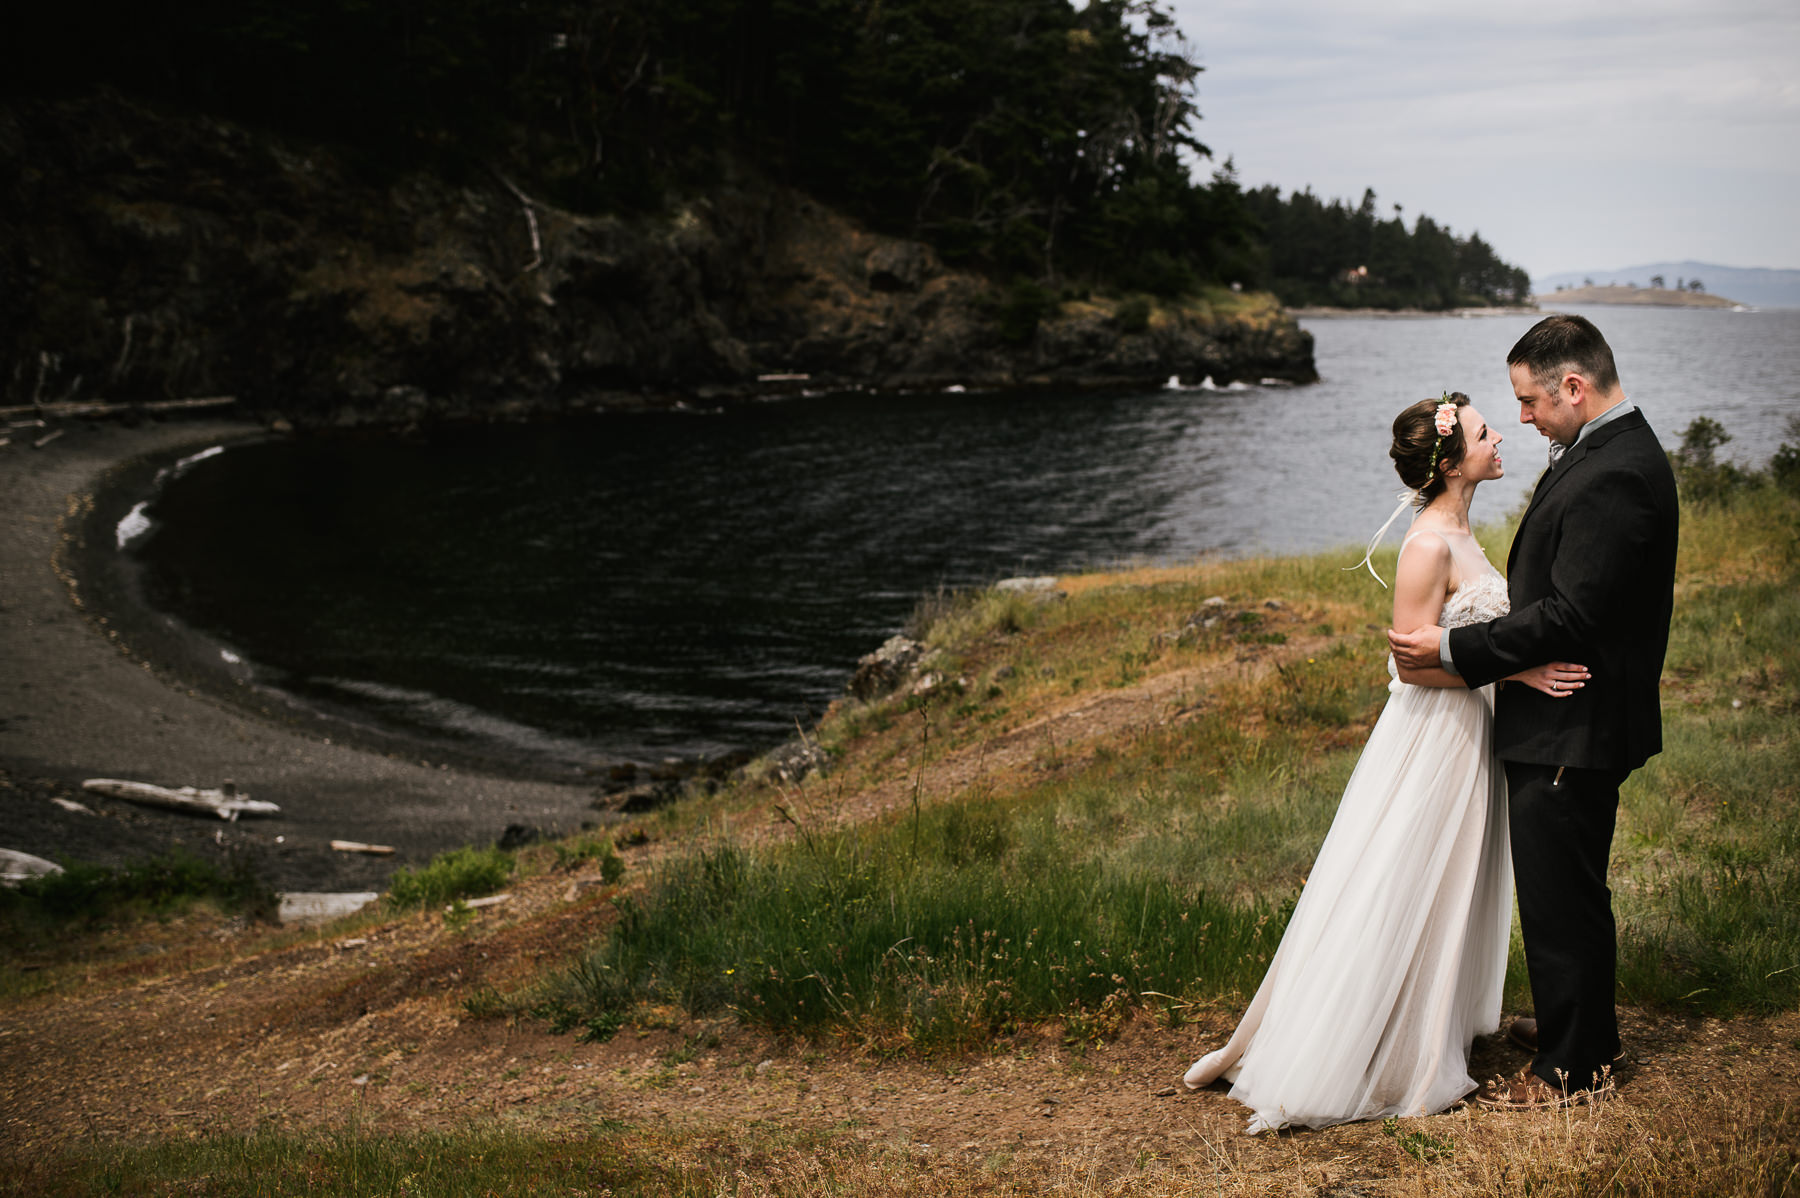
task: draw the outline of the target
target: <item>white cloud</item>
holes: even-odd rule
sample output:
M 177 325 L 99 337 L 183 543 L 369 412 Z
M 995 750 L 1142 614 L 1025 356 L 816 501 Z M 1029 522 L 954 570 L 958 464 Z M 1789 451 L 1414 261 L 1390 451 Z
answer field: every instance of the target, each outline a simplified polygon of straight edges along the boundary
M 1218 158 L 1235 157 L 1243 181 L 1357 199 L 1365 187 L 1465 233 L 1478 229 L 1509 259 L 1540 273 L 1628 262 L 1691 258 L 1741 265 L 1800 267 L 1800 229 L 1788 214 L 1800 189 L 1800 6 L 1757 0 L 1572 3 L 1528 13 L 1413 2 L 1178 0 L 1172 8 L 1207 69 L 1200 79 L 1201 136 Z

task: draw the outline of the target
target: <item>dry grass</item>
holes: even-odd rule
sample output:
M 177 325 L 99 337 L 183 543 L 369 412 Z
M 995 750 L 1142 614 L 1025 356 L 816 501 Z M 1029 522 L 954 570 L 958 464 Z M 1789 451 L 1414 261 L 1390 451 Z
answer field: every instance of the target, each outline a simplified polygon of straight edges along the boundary
M 1625 944 L 1626 1034 L 1636 1065 L 1614 1102 L 1555 1115 L 1453 1113 L 1250 1140 L 1224 1093 L 1159 1097 L 1198 1047 L 1229 1029 L 1240 998 L 1200 987 L 1185 1005 L 1084 1006 L 994 1037 L 979 1049 L 923 1056 L 854 1023 L 810 1038 L 772 1035 L 729 1015 L 699 1020 L 675 1001 L 646 1002 L 611 1042 L 580 1041 L 496 1014 L 609 924 L 608 889 L 575 887 L 548 848 L 526 862 L 512 903 L 453 929 L 435 914 L 366 916 L 350 930 L 277 941 L 242 935 L 221 953 L 217 922 L 194 922 L 196 969 L 88 964 L 54 995 L 0 997 L 0 1115 L 5 1124 L 6 1193 L 384 1193 L 1302 1195 L 1800 1194 L 1800 1019 L 1795 1003 L 1797 793 L 1795 504 L 1763 494 L 1726 509 L 1687 512 L 1678 616 L 1668 674 L 1668 751 L 1627 788 L 1613 867 Z M 642 887 L 664 861 L 721 844 L 785 870 L 839 829 L 873 850 L 910 851 L 914 819 L 937 853 L 970 861 L 1049 844 L 1097 875 L 1205 879 L 1210 892 L 1241 906 L 1278 901 L 1298 884 L 1380 696 L 1385 595 L 1333 557 L 1143 569 L 1064 581 L 1069 599 L 1037 607 L 993 598 L 964 606 L 937 639 L 943 683 L 928 694 L 839 707 L 817 732 L 834 753 L 832 772 L 794 787 L 744 783 L 642 820 L 625 883 Z M 1480 1069 L 1517 1067 L 1503 1044 L 1480 1041 Z M 1234 618 L 1196 627 L 1197 612 Z

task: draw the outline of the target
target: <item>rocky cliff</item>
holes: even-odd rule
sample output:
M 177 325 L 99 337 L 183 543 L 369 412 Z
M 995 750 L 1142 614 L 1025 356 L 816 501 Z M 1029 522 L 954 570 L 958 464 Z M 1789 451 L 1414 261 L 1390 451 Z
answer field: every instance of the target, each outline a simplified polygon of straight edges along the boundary
M 945 268 L 927 245 L 873 234 L 807 198 L 743 171 L 655 216 L 576 215 L 529 197 L 497 170 L 462 179 L 380 172 L 336 153 L 200 116 L 159 111 L 113 95 L 0 104 L 0 157 L 16 166 L 0 180 L 0 393 L 4 404 L 234 395 L 248 409 L 315 425 L 467 417 L 742 393 L 777 385 L 764 377 L 805 375 L 807 387 L 1077 386 L 1270 377 L 1313 379 L 1311 340 L 1270 298 L 1227 293 L 1169 308 L 1075 300 L 1046 308 L 1034 326 L 1000 320 L 1008 298 L 987 279 Z

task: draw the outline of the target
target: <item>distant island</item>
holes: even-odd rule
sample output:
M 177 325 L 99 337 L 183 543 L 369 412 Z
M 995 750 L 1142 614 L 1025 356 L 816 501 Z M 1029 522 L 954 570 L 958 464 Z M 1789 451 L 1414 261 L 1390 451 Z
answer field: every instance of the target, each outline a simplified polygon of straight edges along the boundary
M 1653 287 L 1671 285 L 1677 290 L 1708 292 L 1733 297 L 1738 303 L 1762 309 L 1800 307 L 1800 269 L 1781 269 L 1740 267 L 1688 260 L 1643 263 L 1619 268 L 1574 270 L 1532 277 L 1531 292 L 1541 297 L 1557 291 L 1601 285 L 1611 287 L 1638 285 Z
M 1642 287 L 1615 285 L 1568 287 L 1533 296 L 1533 301 L 1541 306 L 1584 304 L 1653 306 L 1704 308 L 1731 308 L 1745 306 L 1731 299 L 1703 292 L 1663 287 Z

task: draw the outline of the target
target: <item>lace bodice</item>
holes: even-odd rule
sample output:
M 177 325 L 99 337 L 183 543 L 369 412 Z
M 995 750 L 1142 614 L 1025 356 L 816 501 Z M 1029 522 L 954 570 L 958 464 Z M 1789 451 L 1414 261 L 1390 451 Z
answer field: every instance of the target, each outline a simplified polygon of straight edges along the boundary
M 1484 572 L 1465 581 L 1447 600 L 1440 614 L 1440 626 L 1450 629 L 1488 621 L 1510 613 L 1510 603 L 1505 579 L 1489 565 Z

